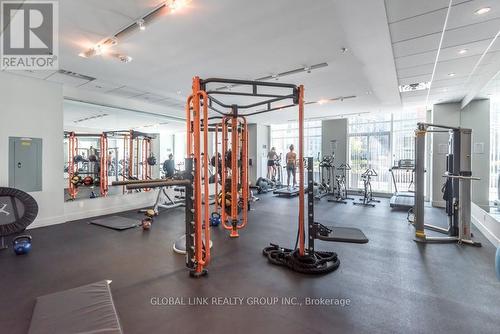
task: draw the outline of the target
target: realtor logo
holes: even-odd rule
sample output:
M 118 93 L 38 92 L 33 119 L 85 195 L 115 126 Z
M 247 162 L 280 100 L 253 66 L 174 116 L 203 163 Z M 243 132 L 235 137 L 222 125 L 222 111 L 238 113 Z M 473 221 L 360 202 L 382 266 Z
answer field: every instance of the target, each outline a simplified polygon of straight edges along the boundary
M 6 0 L 1 2 L 1 25 L 4 29 L 1 35 L 1 47 L 0 58 L 2 70 L 54 70 L 58 69 L 58 1 L 14 1 Z

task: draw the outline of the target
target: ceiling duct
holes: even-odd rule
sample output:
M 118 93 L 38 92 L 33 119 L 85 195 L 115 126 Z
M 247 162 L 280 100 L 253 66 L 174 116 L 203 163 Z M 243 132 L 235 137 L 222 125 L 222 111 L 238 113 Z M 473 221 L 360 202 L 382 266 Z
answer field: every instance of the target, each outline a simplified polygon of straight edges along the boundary
M 96 80 L 96 78 L 85 75 L 70 71 L 62 69 L 58 70 L 57 72 L 60 74 L 68 76 L 75 78 L 81 79 L 83 80 L 92 81 Z

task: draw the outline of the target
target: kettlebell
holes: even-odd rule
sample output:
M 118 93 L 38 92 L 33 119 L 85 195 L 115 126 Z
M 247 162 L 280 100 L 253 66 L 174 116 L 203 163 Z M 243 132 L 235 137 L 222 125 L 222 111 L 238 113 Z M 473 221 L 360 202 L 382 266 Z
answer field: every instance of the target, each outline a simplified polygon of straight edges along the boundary
M 218 226 L 221 222 L 221 215 L 217 212 L 212 212 L 210 220 L 210 225 L 213 226 Z
M 13 244 L 14 252 L 18 255 L 22 255 L 30 253 L 32 241 L 32 237 L 28 235 L 22 235 L 15 238 L 14 237 Z
M 147 231 L 151 229 L 152 223 L 152 218 L 147 217 L 142 220 L 142 227 L 144 231 Z

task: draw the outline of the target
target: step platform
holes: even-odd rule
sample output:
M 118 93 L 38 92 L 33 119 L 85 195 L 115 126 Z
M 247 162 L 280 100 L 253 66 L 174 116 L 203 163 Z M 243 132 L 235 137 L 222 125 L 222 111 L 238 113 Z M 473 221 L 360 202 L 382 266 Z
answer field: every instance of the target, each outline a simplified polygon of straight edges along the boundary
M 339 242 L 352 243 L 368 243 L 369 240 L 366 236 L 360 229 L 348 227 L 344 227 L 328 226 L 320 225 L 316 238 L 317 239 L 325 241 Z
M 279 197 L 287 197 L 289 198 L 300 195 L 299 194 L 299 188 L 295 188 L 289 189 L 285 187 L 285 188 L 278 189 L 274 190 L 273 194 L 278 196 Z

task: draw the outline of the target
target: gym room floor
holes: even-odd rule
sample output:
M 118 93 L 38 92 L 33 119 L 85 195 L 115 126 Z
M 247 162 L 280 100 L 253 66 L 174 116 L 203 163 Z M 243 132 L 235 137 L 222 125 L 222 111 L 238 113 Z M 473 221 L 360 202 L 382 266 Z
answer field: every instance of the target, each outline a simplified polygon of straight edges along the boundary
M 318 242 L 318 249 L 335 250 L 342 263 L 337 271 L 320 277 L 306 276 L 269 264 L 262 254 L 262 249 L 272 242 L 288 247 L 293 245 L 296 235 L 297 199 L 276 198 L 264 194 L 249 215 L 249 224 L 238 239 L 232 241 L 221 227 L 212 229 L 213 257 L 208 276 L 197 280 L 190 278 L 184 265 L 184 257 L 172 252 L 172 242 L 184 232 L 183 208 L 162 212 L 148 233 L 139 228 L 118 232 L 89 224 L 86 220 L 31 230 L 36 251 L 25 257 L 17 257 L 10 251 L 0 253 L 1 281 L 3 288 L 0 297 L 0 332 L 14 334 L 27 332 L 36 297 L 106 279 L 112 280 L 111 288 L 124 333 L 229 333 L 235 331 L 249 333 L 433 333 L 442 332 L 465 333 L 497 333 L 500 326 L 500 294 L 493 269 L 494 247 L 479 233 L 475 233 L 477 241 L 483 242 L 482 248 L 449 244 L 417 244 L 412 240 L 413 228 L 407 224 L 405 211 L 390 211 L 387 199 L 373 208 L 327 203 L 325 199 L 316 204 L 316 221 L 329 225 L 359 227 L 370 240 L 368 244 L 353 244 Z M 151 306 L 151 297 L 196 297 L 242 297 L 265 296 L 350 298 L 350 306 Z M 429 223 L 445 224 L 445 216 L 441 210 L 428 208 Z M 120 215 L 141 219 L 135 211 Z

